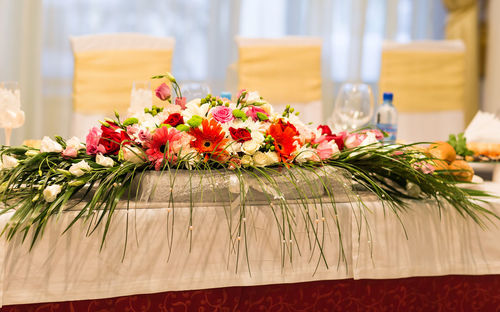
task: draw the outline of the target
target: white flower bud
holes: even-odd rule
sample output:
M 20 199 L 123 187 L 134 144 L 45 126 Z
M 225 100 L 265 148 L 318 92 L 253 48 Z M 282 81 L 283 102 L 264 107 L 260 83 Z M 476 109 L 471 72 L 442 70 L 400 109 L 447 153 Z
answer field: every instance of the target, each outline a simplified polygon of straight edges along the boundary
M 91 168 L 85 160 L 83 160 L 73 165 L 72 165 L 69 170 L 70 173 L 78 177 L 79 177 L 85 174 L 86 172 L 91 170 Z
M 57 196 L 61 191 L 62 189 L 60 185 L 55 184 L 46 187 L 43 192 L 43 194 L 45 201 L 49 202 L 53 202 L 57 197 Z
M 114 163 L 113 159 L 109 157 L 105 156 L 101 154 L 97 154 L 96 157 L 96 163 L 102 166 L 107 167 L 113 167 Z

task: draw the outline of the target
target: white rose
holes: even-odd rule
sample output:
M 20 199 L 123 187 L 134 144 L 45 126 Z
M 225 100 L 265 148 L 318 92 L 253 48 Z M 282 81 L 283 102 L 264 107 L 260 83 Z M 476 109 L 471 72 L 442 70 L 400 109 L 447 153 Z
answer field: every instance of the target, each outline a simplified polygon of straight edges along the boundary
M 74 136 L 73 137 L 68 140 L 67 139 L 66 145 L 67 143 L 67 148 L 73 148 L 78 151 L 78 150 L 82 149 L 86 148 L 85 147 L 82 143 L 78 137 Z
M 268 152 L 264 153 L 262 152 L 258 152 L 253 155 L 253 159 L 255 166 L 260 167 L 262 167 L 269 166 L 278 162 L 278 157 L 276 153 L 274 152 Z
M 253 166 L 253 158 L 249 155 L 243 155 L 243 157 L 241 159 L 241 164 L 244 166 Z
M 47 136 L 44 136 L 41 142 L 40 148 L 40 152 L 62 152 L 63 150 L 62 146 L 58 143 Z
M 91 168 L 85 160 L 83 160 L 73 165 L 72 165 L 69 170 L 70 173 L 78 177 L 82 176 L 86 171 L 90 171 L 91 169 Z
M 124 160 L 132 163 L 139 164 L 143 163 L 144 161 L 144 153 L 140 148 L 136 147 L 124 146 L 123 151 Z
M 252 140 L 256 142 L 257 144 L 262 145 L 265 139 L 265 137 L 263 133 L 259 131 L 252 131 L 251 134 Z
M 58 194 L 60 193 L 62 188 L 61 187 L 60 185 L 55 184 L 46 187 L 43 192 L 44 199 L 48 202 L 52 202 L 56 199 Z
M 259 143 L 252 139 L 252 140 L 247 141 L 242 144 L 241 150 L 246 154 L 252 155 L 256 153 L 257 151 L 261 146 Z
M 251 91 L 253 92 L 248 92 L 246 98 L 246 103 L 248 104 L 252 104 L 256 102 L 262 102 L 262 101 L 258 92 L 259 91 Z
M 7 155 L 2 155 L 1 164 L 1 169 L 11 169 L 15 168 L 18 164 L 18 160 L 14 157 Z
M 273 151 L 269 151 L 265 153 L 268 158 L 270 162 L 270 164 L 274 164 L 279 162 L 279 158 L 277 153 Z
M 114 163 L 113 159 L 109 157 L 103 155 L 99 153 L 99 154 L 96 155 L 96 163 L 102 166 L 107 167 L 113 167 Z
M 242 144 L 243 143 L 239 143 L 235 141 L 233 142 L 232 142 L 227 146 L 227 150 L 229 150 L 232 154 L 236 154 L 240 152 L 241 152 Z

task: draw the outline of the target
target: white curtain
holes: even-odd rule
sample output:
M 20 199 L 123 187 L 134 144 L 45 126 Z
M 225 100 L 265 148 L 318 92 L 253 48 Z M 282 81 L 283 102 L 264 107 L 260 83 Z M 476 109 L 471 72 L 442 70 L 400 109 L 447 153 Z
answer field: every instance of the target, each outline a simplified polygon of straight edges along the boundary
M 41 62 L 42 40 L 41 32 L 42 16 L 42 0 L 0 0 L 0 81 L 18 81 L 21 89 L 22 108 L 26 114 L 26 122 L 24 127 L 13 130 L 12 144 L 20 144 L 24 138 L 38 137 L 43 130 L 43 123 L 44 110 L 42 106 L 42 86 Z M 0 142 L 4 144 L 4 135 L 0 134 Z
M 366 81 L 376 88 L 379 72 L 381 44 L 383 39 L 406 41 L 414 39 L 443 39 L 445 12 L 440 1 L 430 0 L 312 0 L 308 1 L 294 0 L 147 0 L 0 0 L 0 22 L 0 40 L 13 40 L 14 45 L 6 45 L 0 41 L 1 80 L 21 80 L 23 91 L 23 106 L 27 113 L 28 121 L 23 132 L 17 130 L 15 144 L 26 138 L 37 139 L 44 135 L 68 135 L 71 110 L 72 56 L 68 39 L 69 35 L 121 32 L 137 32 L 160 36 L 173 36 L 176 40 L 173 62 L 173 71 L 179 80 L 203 80 L 208 82 L 216 94 L 225 88 L 226 69 L 236 58 L 234 36 L 239 35 L 249 37 L 280 37 L 286 35 L 304 35 L 319 36 L 323 38 L 323 91 L 325 111 L 331 112 L 335 87 L 348 80 Z

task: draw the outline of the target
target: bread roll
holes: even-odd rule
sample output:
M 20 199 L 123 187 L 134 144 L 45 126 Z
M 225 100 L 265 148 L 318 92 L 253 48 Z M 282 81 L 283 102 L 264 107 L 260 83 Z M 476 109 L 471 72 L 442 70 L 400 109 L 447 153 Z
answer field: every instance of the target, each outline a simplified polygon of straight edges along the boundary
M 428 153 L 434 158 L 441 159 L 446 161 L 450 163 L 454 161 L 456 158 L 456 153 L 454 149 L 449 143 L 440 141 L 434 143 L 430 145 L 428 149 Z
M 460 181 L 464 181 L 468 182 L 472 181 L 473 175 L 474 177 L 474 172 L 470 165 L 465 161 L 463 160 L 454 160 L 449 166 L 450 173 L 455 176 L 456 179 Z

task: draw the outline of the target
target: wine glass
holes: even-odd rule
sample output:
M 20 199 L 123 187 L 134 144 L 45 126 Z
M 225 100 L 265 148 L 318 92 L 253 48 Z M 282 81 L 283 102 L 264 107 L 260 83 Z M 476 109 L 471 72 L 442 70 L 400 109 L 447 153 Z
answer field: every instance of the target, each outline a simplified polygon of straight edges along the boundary
M 133 85 L 132 87 L 130 101 L 129 114 L 139 113 L 144 111 L 144 108 L 151 108 L 153 101 L 153 95 L 150 81 L 133 81 Z
M 20 108 L 21 104 L 20 97 L 20 92 L 19 83 L 14 81 L 7 81 L 5 82 L 0 82 L 0 127 L 4 128 L 5 132 L 5 145 L 10 145 L 10 141 L 12 129 L 21 127 L 24 123 L 25 119 L 25 114 Z
M 333 113 L 330 122 L 336 131 L 351 131 L 367 125 L 370 121 L 372 117 L 374 109 L 374 103 L 373 94 L 370 86 L 362 83 L 346 83 L 341 86 L 340 91 L 336 99 Z
M 181 83 L 180 87 L 183 98 L 184 96 L 188 102 L 189 101 L 196 98 L 204 98 L 207 94 L 211 93 L 211 90 L 208 84 L 207 84 L 203 82 L 190 81 L 182 83 Z

